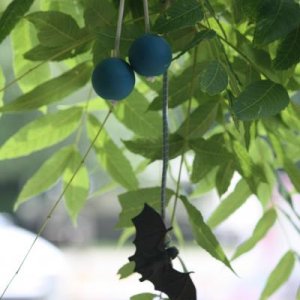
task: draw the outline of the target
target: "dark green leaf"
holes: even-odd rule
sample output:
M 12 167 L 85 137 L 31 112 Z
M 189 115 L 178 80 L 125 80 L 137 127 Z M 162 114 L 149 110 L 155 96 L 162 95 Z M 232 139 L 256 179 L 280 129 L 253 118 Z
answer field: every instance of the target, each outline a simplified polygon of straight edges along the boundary
M 35 0 L 15 0 L 10 3 L 10 4 L 6 9 L 2 15 L 0 19 L 0 44 L 6 38 L 13 29 L 15 26 L 30 8 L 34 1 Z
M 248 198 L 252 193 L 248 185 L 245 180 L 241 179 L 237 184 L 234 191 L 225 198 L 212 214 L 208 220 L 207 223 L 212 228 L 217 226 L 222 222 L 225 220 L 233 213 L 243 204 L 245 203 Z
M 276 211 L 273 209 L 271 209 L 266 212 L 258 222 L 250 238 L 248 239 L 239 246 L 234 254 L 232 258 L 232 260 L 237 258 L 238 257 L 254 248 L 257 243 L 263 238 L 274 224 L 277 218 Z
M 165 14 L 159 17 L 156 22 L 153 29 L 155 31 L 162 33 L 168 32 L 182 28 L 193 26 L 199 22 L 203 19 L 203 13 L 200 6 L 199 2 L 195 0 L 183 1 L 178 0 L 173 4 L 169 8 L 165 13 Z
M 182 136 L 186 139 L 195 139 L 203 136 L 206 132 L 211 126 L 215 120 L 219 103 L 215 101 L 211 101 L 200 106 L 192 112 L 188 119 L 184 121 L 177 131 L 176 133 Z
M 277 50 L 276 57 L 273 63 L 275 68 L 279 70 L 282 70 L 287 69 L 300 61 L 300 26 L 294 30 L 286 36 L 284 40 L 282 40 Z
M 196 33 L 194 37 L 190 43 L 175 57 L 172 59 L 175 60 L 177 59 L 187 52 L 198 45 L 203 41 L 205 40 L 209 40 L 215 37 L 216 37 L 216 32 L 213 30 L 203 30 L 201 31 Z
M 285 108 L 289 103 L 289 96 L 287 92 L 283 86 L 275 83 L 269 80 L 261 80 L 251 84 L 239 95 L 234 104 L 233 107 L 234 112 L 238 118 L 245 121 L 254 120 L 261 118 L 268 117 L 275 115 Z
M 284 160 L 284 168 L 293 184 L 295 188 L 299 193 L 300 191 L 300 171 L 299 167 L 295 164 L 291 160 L 286 157 Z
M 140 213 L 144 206 L 144 202 L 150 205 L 158 211 L 160 211 L 160 207 L 161 203 L 160 199 L 161 195 L 161 187 L 153 187 L 151 188 L 146 188 L 140 189 L 136 191 L 130 191 L 123 194 L 119 195 L 119 201 L 121 205 L 122 210 L 119 216 L 119 220 L 116 227 L 120 228 L 133 226 L 132 225 L 131 219 Z M 169 202 L 170 198 L 174 195 L 174 191 L 167 189 L 167 203 Z
M 120 275 L 120 279 L 123 279 L 129 277 L 134 271 L 135 267 L 135 263 L 133 262 L 129 262 L 124 265 L 118 270 L 117 274 Z
M 0 107 L 0 111 L 5 112 L 22 111 L 35 109 L 55 102 L 60 101 L 65 97 L 71 94 L 86 84 L 90 78 L 91 74 L 91 64 L 87 63 L 82 63 L 69 71 L 61 75 L 42 84 L 35 88 L 31 91 L 21 96 L 14 101 Z
M 283 37 L 298 26 L 300 22 L 300 9 L 299 5 L 293 1 L 287 0 L 264 0 L 260 5 L 257 16 L 257 20 L 254 35 L 254 43 L 260 45 L 265 45 L 278 39 Z
M 64 197 L 67 210 L 74 224 L 76 224 L 78 215 L 82 209 L 87 199 L 89 191 L 89 177 L 87 169 L 83 162 L 81 154 L 74 148 L 68 160 L 66 168 L 63 174 L 64 187 L 65 191 Z M 76 171 L 78 172 L 69 185 L 71 179 Z M 80 169 L 77 171 L 78 167 Z M 66 189 L 67 185 L 69 187 Z
M 80 30 L 79 26 L 73 18 L 69 15 L 61 12 L 55 11 L 38 11 L 40 12 L 35 12 L 28 15 L 26 17 L 29 21 L 33 23 L 38 30 L 38 39 L 42 46 L 51 47 L 57 47 L 71 44 L 72 45 L 81 37 Z
M 126 100 L 121 102 L 115 107 L 114 112 L 115 115 L 120 122 L 129 129 L 133 131 L 137 135 L 142 137 L 153 138 L 158 138 L 161 134 L 162 119 L 158 112 L 148 112 L 147 109 L 149 103 L 143 95 L 139 91 L 134 90 Z
M 260 298 L 261 300 L 265 300 L 269 298 L 276 290 L 280 288 L 283 283 L 287 281 L 289 277 L 292 272 L 295 265 L 295 255 L 292 251 L 288 251 L 280 260 L 273 271 L 271 273 L 268 279 L 265 287 L 262 293 Z
M 82 111 L 80 108 L 71 108 L 71 109 L 60 111 L 40 117 L 33 121 L 23 127 L 3 144 L 0 149 L 0 160 L 15 158 L 25 156 L 37 151 L 51 146 L 58 143 L 68 137 L 78 126 L 80 122 Z
M 72 153 L 73 149 L 72 147 L 63 148 L 57 152 L 45 162 L 43 164 L 37 171 L 26 183 L 23 187 L 19 196 L 15 204 L 15 210 L 23 203 L 33 196 L 37 195 L 41 193 L 49 188 L 56 183 L 63 173 L 67 165 Z
M 149 139 L 142 138 L 129 141 L 123 141 L 127 149 L 136 154 L 139 154 L 153 161 L 162 159 L 162 138 L 154 139 Z M 183 153 L 184 145 L 184 139 L 177 135 L 170 135 L 169 140 L 169 159 L 172 159 Z
M 103 128 L 101 134 L 97 140 L 94 145 L 95 150 L 103 168 L 109 173 L 114 180 L 129 190 L 133 190 L 138 188 L 138 182 L 134 173 L 132 167 L 130 163 L 123 153 L 116 145 L 111 139 Z M 91 141 L 93 140 L 97 133 L 101 125 L 97 119 L 93 116 L 89 114 L 88 125 L 88 134 Z
M 227 160 L 229 161 L 223 163 L 220 167 L 216 175 L 216 186 L 219 196 L 222 196 L 227 190 L 231 182 L 235 169 L 235 164 L 233 160 Z
M 229 268 L 234 272 L 221 246 L 217 240 L 215 236 L 207 224 L 205 223 L 201 214 L 194 206 L 190 204 L 188 200 L 183 196 L 179 198 L 181 199 L 187 211 L 192 228 L 193 229 L 194 237 L 199 246 L 200 246 L 215 258 L 219 260 L 225 264 Z
M 220 62 L 216 61 L 211 61 L 205 66 L 200 75 L 200 87 L 203 92 L 207 93 L 212 96 L 218 94 L 224 90 L 225 90 L 228 84 L 228 77 L 226 71 Z

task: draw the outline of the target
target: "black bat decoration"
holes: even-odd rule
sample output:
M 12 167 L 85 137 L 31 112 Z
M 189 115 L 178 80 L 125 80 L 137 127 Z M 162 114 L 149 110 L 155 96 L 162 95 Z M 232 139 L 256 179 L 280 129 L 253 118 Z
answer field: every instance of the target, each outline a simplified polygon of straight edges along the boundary
M 188 273 L 182 273 L 174 269 L 173 268 L 171 260 L 175 258 L 178 254 L 178 250 L 174 247 L 167 248 L 165 241 L 167 232 L 172 229 L 166 229 L 165 225 L 161 217 L 153 208 L 146 204 L 145 205 L 143 211 L 135 217 L 132 220 L 136 228 L 136 237 L 133 242 L 136 247 L 136 251 L 134 255 L 129 257 L 129 261 L 135 262 L 135 267 L 134 271 L 140 273 L 142 276 L 140 281 L 148 280 L 153 283 L 155 289 L 164 293 L 168 296 L 170 300 L 196 300 L 196 289 Z

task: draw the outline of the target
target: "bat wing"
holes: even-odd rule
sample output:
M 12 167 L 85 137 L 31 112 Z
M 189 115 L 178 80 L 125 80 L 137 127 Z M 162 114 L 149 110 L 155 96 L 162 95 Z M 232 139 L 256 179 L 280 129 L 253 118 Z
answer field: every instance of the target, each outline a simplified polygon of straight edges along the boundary
M 155 289 L 164 293 L 172 300 L 196 300 L 196 290 L 194 285 L 190 277 L 189 273 L 183 273 L 176 270 L 172 268 L 171 262 L 163 266 L 161 270 L 155 272 L 147 279 L 154 284 Z
M 140 273 L 140 269 L 152 262 L 155 258 L 163 255 L 165 250 L 164 247 L 164 241 L 167 231 L 168 231 L 165 226 L 159 214 L 152 208 L 149 205 L 145 204 L 143 211 L 138 215 L 132 219 L 134 225 L 136 229 L 136 237 L 133 242 L 136 247 L 136 251 L 134 255 L 128 258 L 130 261 L 134 261 L 136 265 L 135 271 Z

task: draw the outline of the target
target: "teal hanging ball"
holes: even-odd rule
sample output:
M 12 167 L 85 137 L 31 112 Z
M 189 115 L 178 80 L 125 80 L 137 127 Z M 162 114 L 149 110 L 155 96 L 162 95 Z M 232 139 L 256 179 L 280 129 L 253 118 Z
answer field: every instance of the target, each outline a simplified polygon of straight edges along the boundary
M 118 58 L 107 58 L 98 64 L 95 68 L 92 75 L 92 84 L 95 91 L 99 96 L 107 100 L 120 100 L 126 98 L 132 91 L 134 87 L 135 83 L 135 77 L 134 72 L 130 65 L 122 59 Z
M 167 41 L 163 38 L 157 35 L 151 34 L 145 34 L 134 41 L 129 50 L 129 61 L 134 70 L 139 74 L 147 77 L 151 77 L 160 75 L 164 73 L 168 68 L 171 63 L 172 59 L 172 53 L 171 48 Z

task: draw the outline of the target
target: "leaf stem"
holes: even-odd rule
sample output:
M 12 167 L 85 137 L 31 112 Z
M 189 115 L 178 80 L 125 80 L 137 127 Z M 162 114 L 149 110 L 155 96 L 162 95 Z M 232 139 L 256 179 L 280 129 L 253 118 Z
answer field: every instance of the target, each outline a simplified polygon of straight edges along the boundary
M 114 109 L 110 108 L 103 122 L 91 143 L 90 144 L 81 161 L 78 165 L 72 176 L 66 185 L 58 198 L 50 210 L 46 218 L 46 219 L 41 226 L 34 239 L 24 256 L 16 271 L 11 278 L 2 293 L 0 297 L 0 300 L 3 299 L 4 296 L 6 292 L 20 271 L 28 257 L 31 252 L 37 241 L 41 236 L 50 220 L 51 219 L 53 214 L 60 203 L 64 196 L 64 195 L 70 186 L 80 169 L 84 163 L 87 157 L 103 129 L 107 121 L 113 110 Z
M 115 42 L 114 55 L 115 57 L 119 57 L 120 53 L 120 43 L 122 28 L 124 12 L 125 0 L 120 0 L 119 7 L 118 19 L 117 26 L 116 34 L 115 38 Z

